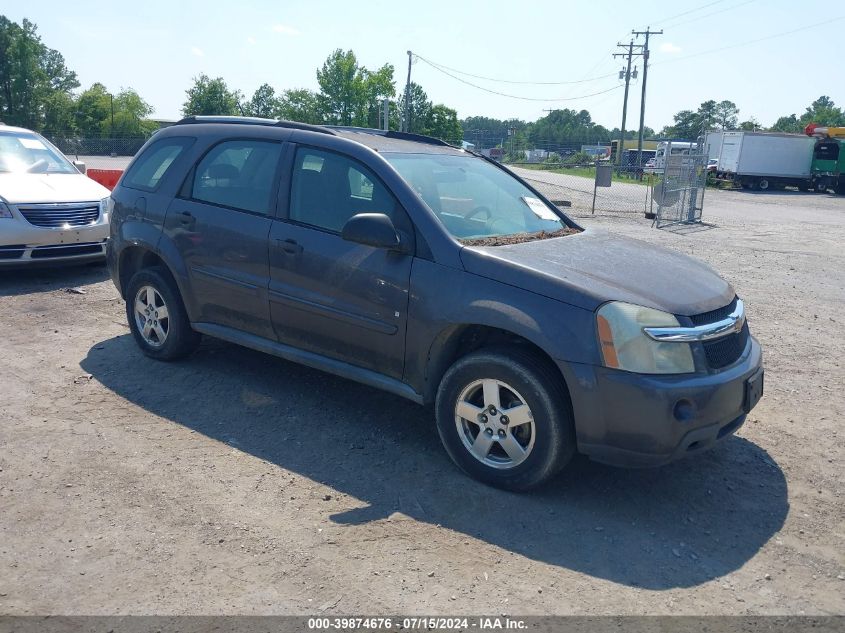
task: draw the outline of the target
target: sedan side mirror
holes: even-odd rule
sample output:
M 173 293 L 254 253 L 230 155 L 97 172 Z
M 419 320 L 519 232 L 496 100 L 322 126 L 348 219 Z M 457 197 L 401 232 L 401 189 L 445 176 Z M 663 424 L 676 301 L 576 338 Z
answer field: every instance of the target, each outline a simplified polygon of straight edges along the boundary
M 342 239 L 352 242 L 363 244 L 377 248 L 392 250 L 400 250 L 401 242 L 399 235 L 392 221 L 385 213 L 359 213 L 350 218 L 343 227 L 341 234 Z
M 85 163 L 77 160 L 75 160 L 71 162 L 77 170 L 78 171 L 82 174 L 86 174 L 87 170 L 86 165 Z

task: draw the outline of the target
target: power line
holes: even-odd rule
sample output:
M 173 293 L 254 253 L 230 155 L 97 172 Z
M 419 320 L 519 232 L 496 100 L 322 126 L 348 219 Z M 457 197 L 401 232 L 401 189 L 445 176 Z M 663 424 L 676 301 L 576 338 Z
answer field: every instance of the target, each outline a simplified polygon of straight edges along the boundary
M 679 17 L 682 17 L 687 15 L 704 9 L 719 3 L 723 2 L 725 0 L 717 0 L 701 6 L 694 9 L 688 10 L 679 14 L 666 18 L 662 20 L 656 20 L 652 22 L 661 22 L 659 23 L 669 22 Z
M 830 24 L 845 19 L 845 15 L 843 15 L 798 28 L 743 42 L 687 55 L 655 62 L 651 65 L 671 63 L 723 51 L 746 46 L 807 30 L 821 26 Z
M 729 11 L 735 10 L 741 7 L 756 1 L 757 0 L 747 0 L 738 4 L 702 15 L 696 17 L 689 20 L 682 21 L 674 24 L 664 25 L 664 28 L 674 28 L 694 22 L 696 22 L 708 17 Z
M 544 102 L 574 101 L 607 93 L 622 87 L 621 85 L 617 85 L 605 90 L 575 97 L 557 98 L 537 98 L 527 97 L 505 93 L 489 89 L 478 85 L 461 78 L 436 65 L 421 57 L 417 56 L 416 57 L 436 70 L 460 82 L 485 92 L 499 96 L 527 101 Z
M 586 79 L 567 81 L 524 81 L 500 79 L 473 74 L 463 71 L 426 59 L 415 53 L 416 57 L 431 65 L 438 67 L 440 69 L 445 69 L 458 74 L 478 79 L 507 84 L 534 85 L 564 85 L 585 83 L 599 80 L 614 76 L 617 73 L 610 73 L 603 75 Z

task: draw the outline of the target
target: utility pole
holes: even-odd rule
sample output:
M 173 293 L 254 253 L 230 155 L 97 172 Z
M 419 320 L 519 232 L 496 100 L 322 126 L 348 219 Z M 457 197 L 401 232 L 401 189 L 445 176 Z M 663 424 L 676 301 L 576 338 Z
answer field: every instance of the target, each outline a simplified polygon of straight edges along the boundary
M 617 162 L 621 167 L 624 150 L 626 126 L 627 110 L 630 80 L 632 76 L 631 71 L 631 65 L 634 54 L 634 44 L 632 39 L 627 45 L 627 53 L 614 53 L 613 58 L 622 57 L 627 59 L 627 66 L 626 70 L 620 72 L 620 76 L 624 72 L 625 85 L 623 107 L 621 130 L 621 138 L 617 153 Z M 619 43 L 616 45 L 625 49 L 626 45 Z M 639 44 L 637 48 L 642 48 Z
M 641 100 L 640 123 L 638 139 L 638 167 L 642 167 L 642 155 L 643 133 L 646 98 L 647 73 L 649 57 L 649 49 L 648 47 L 650 35 L 663 35 L 663 30 L 651 32 L 649 26 L 645 31 L 632 31 L 632 34 L 638 37 L 641 35 L 645 35 L 645 42 L 642 48 L 643 64 L 643 75 Z
M 408 50 L 407 52 L 408 56 L 408 65 L 407 78 L 405 90 L 405 97 L 402 132 L 410 132 L 410 105 L 411 79 L 412 51 Z
M 385 98 L 382 100 L 383 120 L 383 130 L 389 131 L 389 99 Z

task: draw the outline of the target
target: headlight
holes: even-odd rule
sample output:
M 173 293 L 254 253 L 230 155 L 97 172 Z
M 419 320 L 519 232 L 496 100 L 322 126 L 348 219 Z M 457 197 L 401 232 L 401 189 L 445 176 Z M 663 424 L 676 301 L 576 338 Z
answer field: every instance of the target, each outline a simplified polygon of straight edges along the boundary
M 673 315 L 654 309 L 621 302 L 610 302 L 601 307 L 597 314 L 597 326 L 603 359 L 605 366 L 637 373 L 650 374 L 669 374 L 692 373 L 695 369 L 690 345 L 686 343 L 654 341 L 643 332 L 644 327 L 679 327 L 679 323 Z
M 4 203 L 0 201 L 0 218 L 13 218 L 10 208 Z
M 108 221 L 111 211 L 113 207 L 113 203 L 112 198 L 108 197 L 100 200 L 99 205 L 100 216 L 104 221 Z

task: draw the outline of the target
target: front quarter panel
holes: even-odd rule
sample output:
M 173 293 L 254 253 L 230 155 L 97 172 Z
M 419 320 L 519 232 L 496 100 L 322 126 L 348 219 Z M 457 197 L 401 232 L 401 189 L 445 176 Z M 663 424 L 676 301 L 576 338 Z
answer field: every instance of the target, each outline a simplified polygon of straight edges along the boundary
M 520 336 L 536 345 L 557 361 L 595 364 L 599 362 L 598 348 L 594 331 L 594 316 L 592 312 L 493 280 L 417 258 L 412 268 L 406 364 L 406 381 L 429 400 L 438 386 L 432 383 L 440 378 L 431 369 L 431 361 L 438 353 L 438 347 L 445 335 L 462 325 L 480 325 L 504 330 Z

